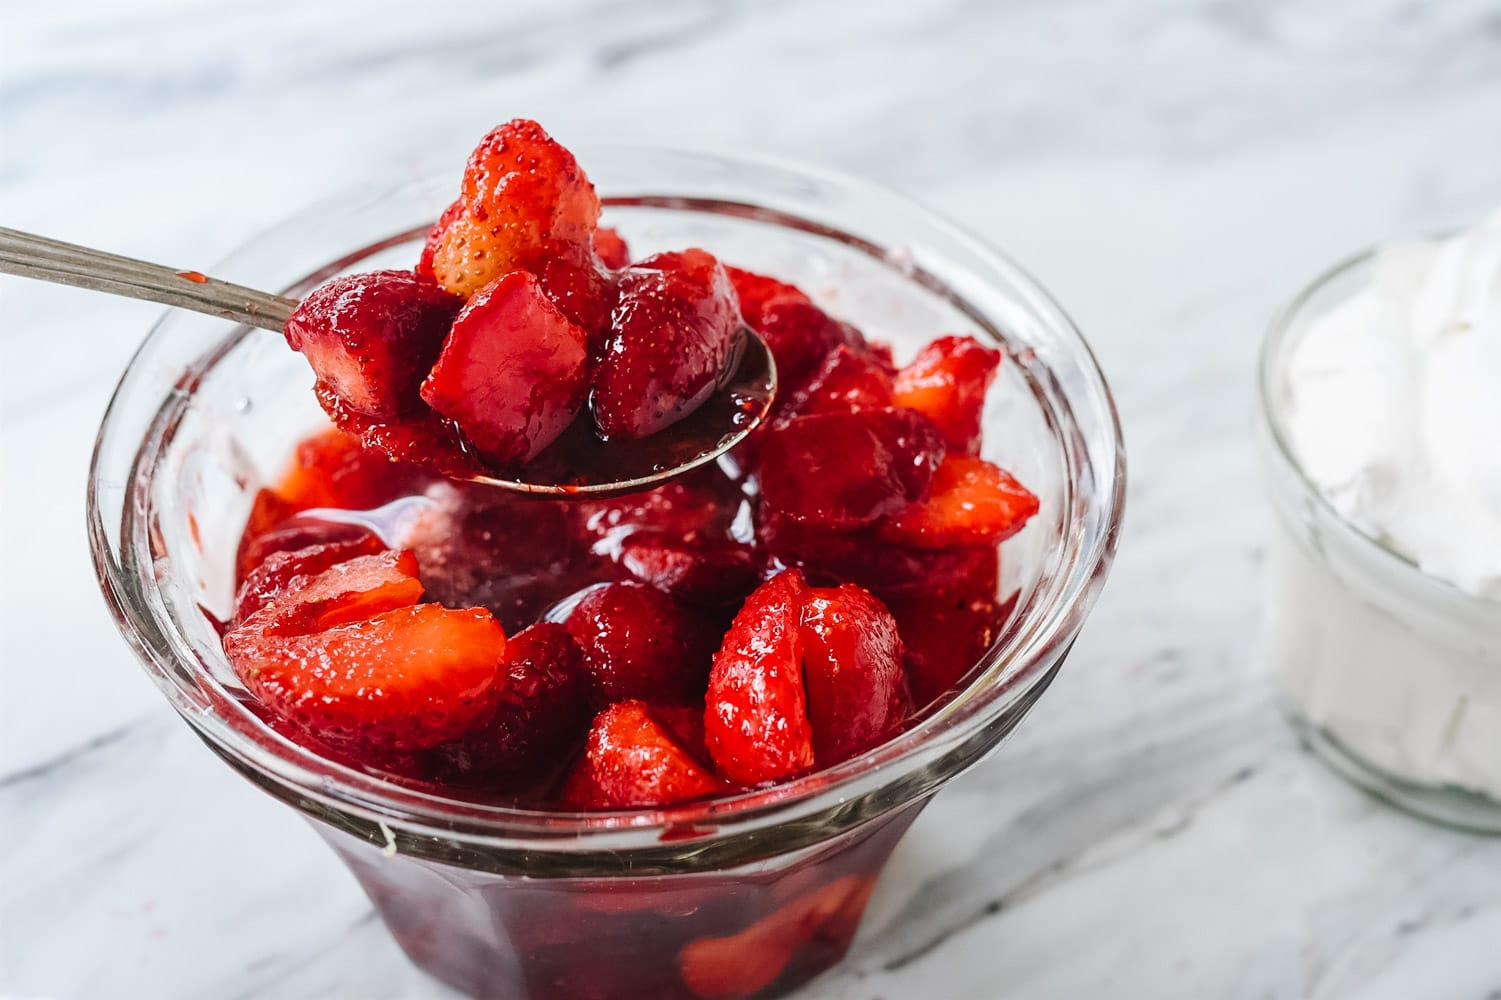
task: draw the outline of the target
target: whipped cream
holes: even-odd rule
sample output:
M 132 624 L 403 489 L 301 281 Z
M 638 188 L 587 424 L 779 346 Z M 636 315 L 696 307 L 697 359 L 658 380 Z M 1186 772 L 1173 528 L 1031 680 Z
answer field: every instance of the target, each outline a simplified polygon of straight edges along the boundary
M 1490 601 L 1501 601 L 1501 216 L 1500 211 L 1483 224 L 1451 239 L 1393 246 L 1376 255 L 1369 284 L 1308 322 L 1279 363 L 1273 401 L 1292 452 L 1314 486 L 1346 520 L 1464 594 L 1424 584 L 1363 546 L 1318 532 L 1295 513 L 1280 519 L 1269 548 L 1266 652 L 1270 671 L 1287 707 L 1345 753 L 1413 785 L 1478 793 L 1496 802 L 1484 824 L 1501 824 L 1501 603 L 1489 614 Z M 1270 485 L 1275 493 L 1298 490 L 1272 463 Z M 1425 808 L 1409 800 L 1414 808 L 1454 819 L 1443 807 Z M 1279 506 L 1297 511 L 1296 498 Z
M 1473 595 L 1501 601 L 1501 211 L 1479 226 L 1450 239 L 1393 246 L 1377 254 L 1371 284 L 1312 324 L 1292 350 L 1284 375 L 1283 421 L 1294 453 L 1313 483 L 1345 518 L 1434 575 Z

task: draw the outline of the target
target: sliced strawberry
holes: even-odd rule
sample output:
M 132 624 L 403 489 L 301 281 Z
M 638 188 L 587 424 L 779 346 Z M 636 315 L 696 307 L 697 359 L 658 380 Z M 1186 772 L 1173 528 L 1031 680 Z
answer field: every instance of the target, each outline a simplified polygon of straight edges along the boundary
M 659 590 L 633 582 L 592 587 L 575 604 L 564 623 L 583 651 L 597 697 L 603 703 L 633 699 L 668 703 L 684 701 L 701 689 L 712 651 L 712 639 L 706 625 Z
M 418 263 L 414 269 L 416 273 L 429 277 L 434 277 L 433 265 L 434 257 L 447 238 L 447 232 L 457 220 L 466 214 L 467 209 L 464 200 L 460 197 L 450 204 L 440 216 L 428 233 Z
M 600 574 L 588 560 L 584 545 L 572 532 L 567 501 L 534 499 L 487 487 L 443 485 L 428 492 L 429 507 L 411 522 L 402 542 L 416 550 L 430 598 L 451 607 L 485 606 L 509 632 L 538 621 L 548 608 L 598 579 Z
M 586 336 L 542 292 L 536 278 L 527 272 L 511 272 L 478 292 L 459 314 L 435 366 L 423 384 L 420 394 L 435 410 L 453 421 L 486 459 L 502 466 L 528 461 L 560 435 L 581 408 L 587 388 Z
M 655 489 L 608 499 L 573 502 L 572 509 L 580 514 L 583 532 L 601 541 L 603 547 L 638 530 L 658 531 L 691 543 L 726 538 L 742 498 L 738 490 L 711 469 L 695 471 Z
M 599 354 L 609 333 L 613 311 L 619 294 L 613 276 L 607 274 L 594 254 L 573 244 L 549 243 L 525 260 L 525 269 L 535 275 L 543 292 L 567 319 L 586 333 L 591 357 Z
M 704 1000 L 738 1000 L 758 994 L 773 984 L 792 963 L 800 949 L 814 939 L 824 946 L 836 941 L 841 952 L 853 935 L 876 883 L 869 876 L 846 875 L 794 899 L 775 912 L 734 935 L 696 939 L 683 947 L 678 956 L 679 975 L 694 995 Z
M 730 790 L 730 786 L 690 752 L 666 723 L 659 719 L 644 701 L 634 700 L 615 703 L 597 716 L 587 739 L 584 753 L 565 781 L 561 797 L 566 804 L 586 809 L 639 808 L 665 806 Z
M 589 680 L 579 647 L 561 625 L 545 622 L 530 626 L 510 637 L 506 645 L 496 709 L 488 720 L 458 740 L 438 746 L 430 754 L 436 770 L 445 780 L 470 785 L 513 781 L 549 767 L 569 755 L 583 737 L 589 723 Z
M 797 522 L 762 507 L 758 535 L 767 553 L 779 564 L 800 567 L 818 586 L 852 582 L 871 590 L 886 601 L 890 589 L 906 586 L 937 586 L 967 572 L 968 550 L 963 548 L 925 549 L 894 542 L 883 535 L 884 522 L 848 531 L 831 531 L 816 525 Z
M 766 304 L 778 300 L 787 300 L 811 304 L 811 299 L 797 287 L 768 276 L 734 267 L 726 267 L 726 273 L 736 293 L 741 313 L 747 323 L 759 330 Z
M 422 750 L 459 737 L 486 718 L 495 707 L 506 640 L 503 631 L 486 610 L 450 610 L 434 604 L 396 608 L 367 619 L 308 634 L 292 635 L 268 632 L 259 627 L 261 617 L 277 607 L 277 601 L 225 636 L 225 651 L 244 684 L 272 711 L 330 743 L 384 750 Z
M 923 707 L 955 686 L 995 640 L 1008 611 L 999 598 L 999 556 L 995 545 L 931 551 L 950 565 L 950 572 L 942 578 L 888 589 L 882 596 L 898 624 L 907 654 L 909 682 L 915 705 Z
M 626 243 L 617 230 L 611 227 L 600 227 L 594 232 L 593 245 L 595 254 L 604 266 L 612 270 L 622 269 L 630 263 L 630 252 Z
M 854 327 L 836 320 L 809 302 L 787 297 L 769 299 L 762 307 L 757 330 L 766 342 L 776 362 L 780 391 L 795 392 L 817 371 L 829 354 L 842 345 L 863 350 L 865 341 Z
M 392 464 L 417 465 L 434 477 L 467 478 L 489 472 L 490 468 L 467 447 L 455 424 L 429 409 L 419 418 L 386 423 L 371 420 L 344 410 L 337 400 L 329 401 L 321 387 L 315 387 L 315 394 L 336 426 L 357 437 L 362 447 L 369 451 L 384 455 Z
M 691 413 L 711 395 L 742 326 L 734 294 L 721 264 L 704 250 L 656 254 L 618 273 L 620 293 L 603 353 L 598 357 L 591 403 L 596 424 L 605 438 L 640 438 L 657 432 Z
M 848 583 L 835 588 L 811 589 L 802 615 L 803 679 L 816 762 L 820 767 L 835 764 L 872 747 L 894 734 L 906 717 L 907 701 L 903 668 L 902 644 L 895 619 L 879 600 L 861 587 Z
M 948 456 L 934 473 L 929 498 L 906 508 L 881 526 L 883 536 L 907 544 L 928 548 L 998 543 L 1020 531 L 1039 508 L 1039 500 L 1002 469 L 981 459 L 961 456 Z
M 824 361 L 821 367 L 793 397 L 786 408 L 790 415 L 806 415 L 819 413 L 888 408 L 893 407 L 893 378 L 884 365 L 869 354 L 841 344 Z
M 714 607 L 738 605 L 761 581 L 760 561 L 751 547 L 731 540 L 690 542 L 667 533 L 646 530 L 632 532 L 619 543 L 618 564 L 635 579 L 659 589 L 684 603 Z
M 424 255 L 437 281 L 451 293 L 466 297 L 519 266 L 547 240 L 574 244 L 586 250 L 590 247 L 599 212 L 599 202 L 593 188 L 572 154 L 552 139 L 536 122 L 517 118 L 492 130 L 473 151 L 466 166 L 460 199 L 464 210 L 443 216 L 431 237 L 432 253 Z
M 432 365 L 462 303 L 432 280 L 409 271 L 387 270 L 338 277 L 314 289 L 293 311 L 284 329 L 288 344 L 305 355 L 320 383 L 353 411 L 382 420 L 392 420 L 421 413 L 424 408 L 417 389 Z
M 888 409 L 826 413 L 794 418 L 768 432 L 761 453 L 761 487 L 766 506 L 795 521 L 832 529 L 850 529 L 898 512 L 926 496 L 933 473 L 944 455 L 941 437 L 928 420 L 911 410 Z
M 895 381 L 895 403 L 924 413 L 940 428 L 950 449 L 957 454 L 976 455 L 980 446 L 982 413 L 986 393 L 1003 358 L 1001 351 L 984 346 L 970 337 L 944 336 L 928 344 L 911 363 L 897 373 Z
M 705 717 L 707 747 L 720 773 L 737 782 L 749 785 L 791 777 L 811 769 L 815 761 L 804 692 L 801 665 L 803 653 L 801 615 L 809 591 L 801 574 L 794 569 L 779 574 L 752 593 L 736 616 L 714 660 L 709 681 Z
M 315 508 L 372 509 L 399 497 L 423 490 L 433 477 L 415 465 L 393 462 L 385 453 L 363 446 L 356 437 L 333 427 L 305 439 L 297 445 L 291 462 L 274 488 L 274 492 L 286 505 L 287 515 Z
M 318 574 L 337 564 L 360 556 L 373 555 L 386 547 L 371 534 L 363 534 L 348 540 L 330 541 L 289 550 L 280 550 L 270 553 L 246 574 L 237 594 L 234 624 L 240 622 L 296 585 L 301 579 Z
M 248 616 L 242 624 L 248 630 L 271 635 L 300 635 L 362 620 L 383 612 L 416 604 L 423 592 L 415 556 L 410 551 L 388 551 L 338 562 L 315 574 L 292 581 L 283 593 Z

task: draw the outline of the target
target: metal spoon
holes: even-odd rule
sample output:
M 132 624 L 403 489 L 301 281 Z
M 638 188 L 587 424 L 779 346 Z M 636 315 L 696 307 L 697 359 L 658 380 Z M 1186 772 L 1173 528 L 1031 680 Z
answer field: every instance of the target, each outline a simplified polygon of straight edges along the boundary
M 777 389 L 777 373 L 770 351 L 760 336 L 747 327 L 736 350 L 731 354 L 714 395 L 692 414 L 651 437 L 633 441 L 602 441 L 593 432 L 587 411 L 535 460 L 507 477 L 476 472 L 462 478 L 513 491 L 584 498 L 597 498 L 649 489 L 712 461 L 740 442 L 766 419 Z M 0 272 L 150 301 L 220 317 L 252 327 L 281 332 L 298 301 L 215 279 L 195 271 L 181 271 L 0 226 Z

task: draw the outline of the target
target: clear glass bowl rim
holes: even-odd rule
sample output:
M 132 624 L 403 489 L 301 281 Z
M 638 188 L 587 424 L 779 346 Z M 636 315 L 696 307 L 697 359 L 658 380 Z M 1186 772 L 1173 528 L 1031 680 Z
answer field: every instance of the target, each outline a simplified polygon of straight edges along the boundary
M 1097 463 L 1065 432 L 1078 430 L 1073 408 L 1057 429 L 1066 462 L 1066 511 L 1083 468 L 1096 488 L 1086 530 L 1066 516 L 1060 548 L 1071 556 L 1033 620 L 1019 624 L 972 669 L 968 686 L 895 739 L 862 756 L 768 789 L 662 809 L 579 813 L 543 811 L 446 799 L 327 761 L 284 738 L 254 739 L 222 714 L 225 699 L 183 681 L 173 665 L 192 655 L 182 637 L 172 632 L 152 575 L 131 566 L 131 547 L 141 543 L 143 529 L 121 530 L 119 559 L 111 547 L 100 472 L 115 412 L 129 395 L 137 369 L 172 309 L 157 320 L 124 373 L 103 418 L 90 467 L 87 514 L 90 543 L 99 582 L 121 632 L 178 712 L 216 753 L 263 788 L 317 818 L 416 853 L 428 839 L 475 848 L 525 852 L 650 850 L 670 841 L 687 860 L 702 842 L 735 838 L 750 842 L 781 826 L 807 822 L 823 832 L 799 843 L 813 843 L 925 796 L 984 756 L 1016 722 L 997 730 L 997 722 L 1030 708 L 1065 657 L 1107 575 L 1119 535 L 1126 487 L 1124 446 L 1118 413 L 1094 355 L 1071 319 L 1032 277 L 999 251 L 923 205 L 868 181 L 771 157 L 628 143 L 579 144 L 575 149 L 586 164 L 591 151 L 657 156 L 803 178 L 813 183 L 902 206 L 1021 290 L 1026 306 L 1042 314 L 1076 366 L 1103 451 Z M 339 211 L 413 179 L 409 176 L 363 186 L 305 207 L 241 245 L 251 247 L 305 216 Z M 243 333 L 243 329 L 205 347 L 205 357 Z M 137 462 L 151 443 L 150 436 L 137 444 Z
M 1340 529 L 1344 536 L 1411 584 L 1442 594 L 1444 599 L 1478 608 L 1493 608 L 1498 603 L 1463 592 L 1452 582 L 1424 571 L 1412 557 L 1390 546 L 1340 512 L 1314 482 L 1298 458 L 1284 429 L 1276 397 L 1277 382 L 1292 330 L 1314 301 L 1331 286 L 1372 265 L 1390 241 L 1381 241 L 1345 257 L 1321 272 L 1274 315 L 1263 339 L 1258 360 L 1257 409 L 1265 439 L 1271 444 L 1271 457 L 1293 475 L 1304 501 L 1311 501 L 1317 511 Z M 1452 230 L 1417 237 L 1436 241 L 1456 234 Z

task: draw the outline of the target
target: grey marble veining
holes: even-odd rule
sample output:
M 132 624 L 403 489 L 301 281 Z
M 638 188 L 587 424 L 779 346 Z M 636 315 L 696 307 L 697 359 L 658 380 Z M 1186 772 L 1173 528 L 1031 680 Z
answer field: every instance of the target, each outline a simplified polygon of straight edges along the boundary
M 1071 311 L 1095 346 L 1122 408 L 1132 471 L 1127 526 L 1113 580 L 1058 682 L 1001 753 L 942 793 L 901 846 L 847 964 L 806 991 L 821 998 L 956 997 L 1492 998 L 1501 996 L 1501 842 L 1440 830 L 1397 813 L 1343 784 L 1301 749 L 1272 706 L 1257 664 L 1260 564 L 1266 520 L 1251 450 L 1252 368 L 1261 330 L 1275 309 L 1326 263 L 1383 235 L 1463 222 L 1501 204 L 1501 3 L 1176 0 L 913 4 L 600 2 L 421 5 L 82 0 L 64 4 L 0 4 L 0 222 L 186 266 L 209 263 L 292 209 L 358 178 L 458 160 L 493 122 L 524 113 L 568 141 L 597 136 L 744 148 L 830 165 L 900 187 L 968 224 L 1027 265 Z M 239 779 L 192 738 L 134 664 L 98 600 L 82 528 L 83 481 L 94 432 L 113 384 L 157 308 L 0 279 L 0 553 L 0 929 L 0 996 L 246 998 L 442 996 L 406 963 L 351 880 L 301 820 Z

